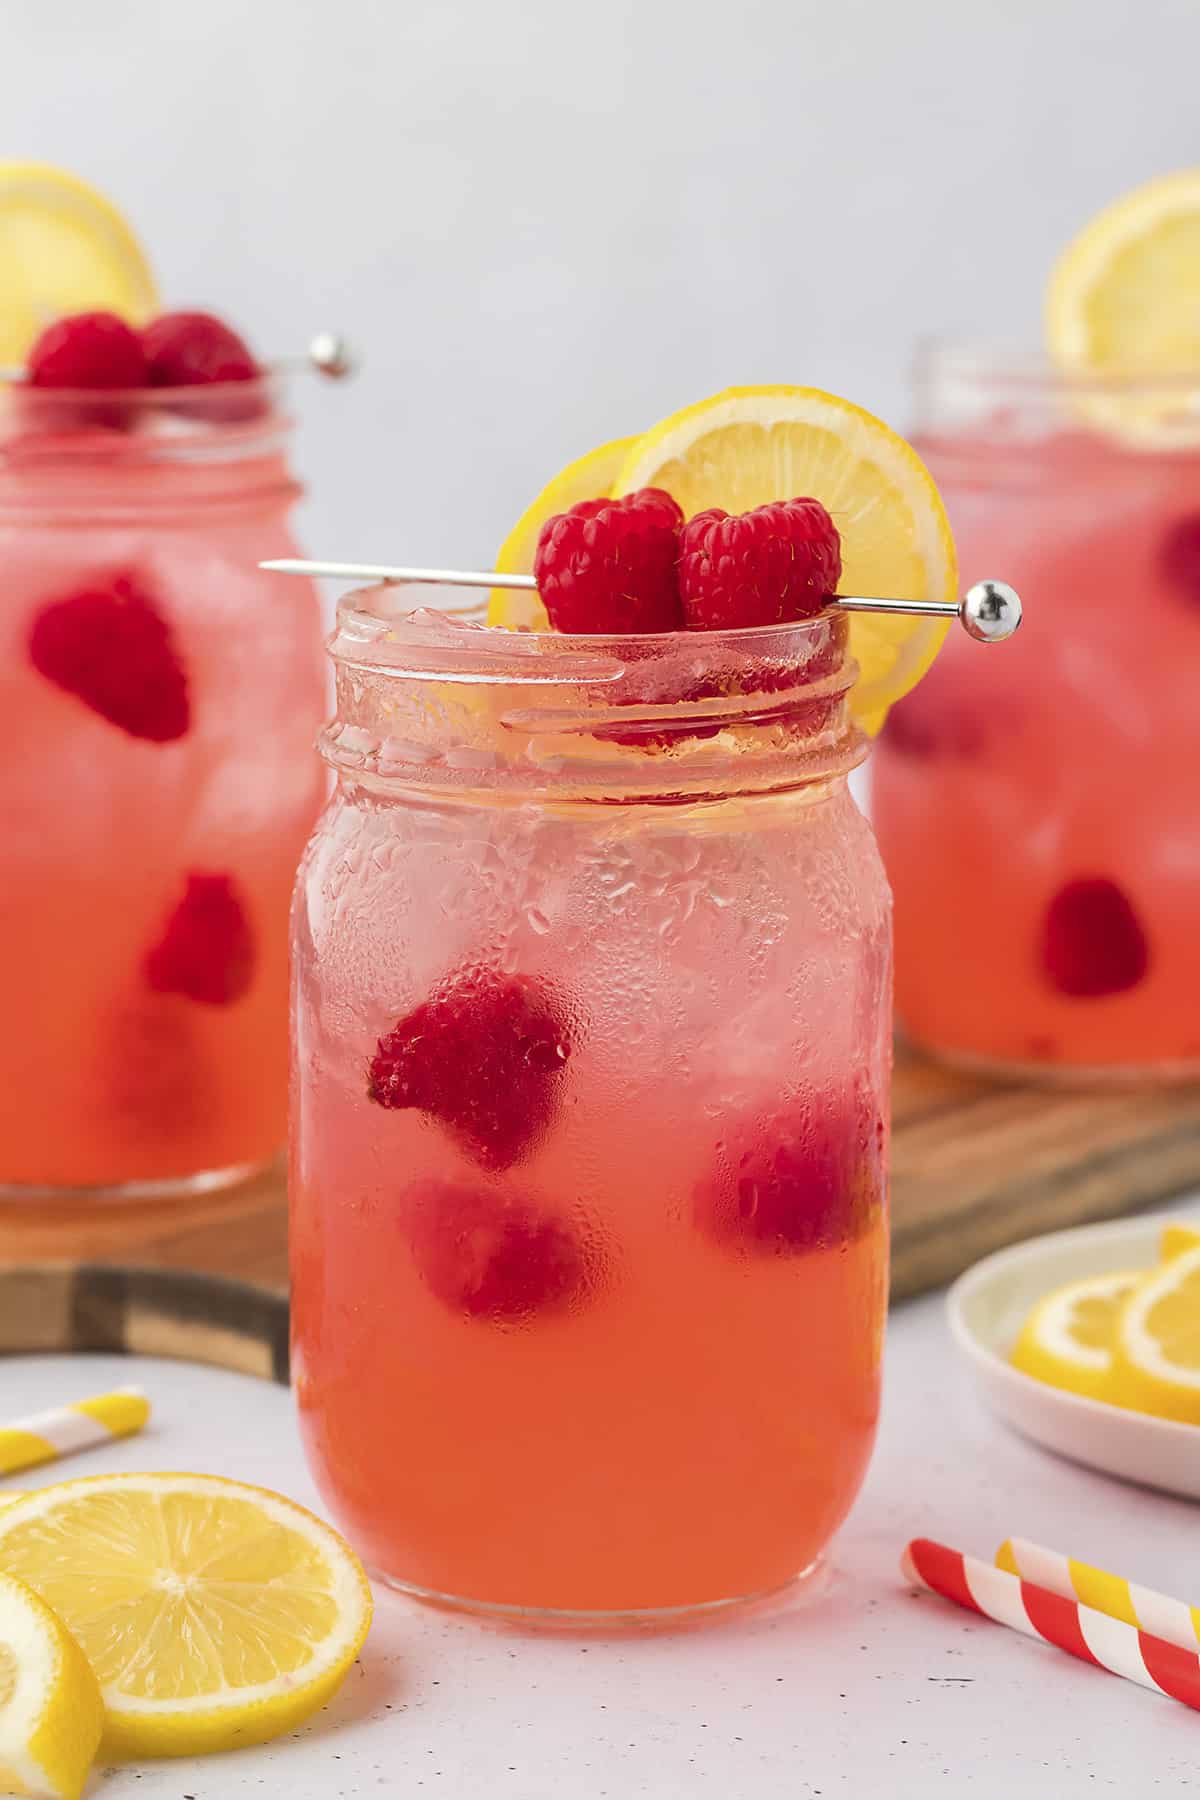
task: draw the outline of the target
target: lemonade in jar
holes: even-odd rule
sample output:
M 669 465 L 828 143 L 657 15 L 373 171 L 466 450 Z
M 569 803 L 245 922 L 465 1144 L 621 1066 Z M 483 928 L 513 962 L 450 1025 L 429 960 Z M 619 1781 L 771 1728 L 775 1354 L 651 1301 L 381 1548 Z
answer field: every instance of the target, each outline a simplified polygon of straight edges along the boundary
M 325 788 L 310 751 L 325 705 L 316 589 L 261 572 L 256 563 L 294 548 L 288 516 L 300 492 L 286 456 L 290 429 L 279 379 L 226 323 L 205 312 L 163 313 L 142 253 L 123 222 L 93 190 L 58 171 L 22 164 L 0 168 L 0 224 L 30 253 L 0 318 L 0 355 L 15 362 L 0 396 L 0 552 L 4 567 L 0 649 L 0 823 L 6 858 L 0 902 L 0 985 L 6 1001 L 0 1044 L 0 1192 L 12 1199 L 173 1196 L 234 1181 L 282 1149 L 286 1118 L 287 915 L 294 870 Z
M 897 1019 L 916 1043 L 955 1063 L 1052 1082 L 1194 1079 L 1200 1068 L 1194 998 L 1200 990 L 1200 789 L 1194 777 L 1200 624 L 1200 171 L 1155 181 L 1101 214 L 1060 259 L 1049 288 L 1047 357 L 932 343 L 917 360 L 916 440 L 943 493 L 963 559 L 982 566 L 998 554 L 1031 608 L 1029 626 L 1007 654 L 966 667 L 962 642 L 950 643 L 929 680 L 891 712 L 873 762 L 873 817 L 895 897 Z
M 673 1618 L 769 1592 L 815 1568 L 860 1486 L 875 1435 L 887 1290 L 887 1150 L 891 1053 L 890 899 L 870 828 L 846 787 L 872 724 L 937 651 L 942 619 L 847 613 L 834 592 L 954 600 L 954 551 L 934 485 L 910 448 L 869 414 L 814 389 L 734 389 L 570 466 L 535 502 L 500 554 L 501 573 L 535 569 L 536 588 L 496 591 L 489 612 L 427 610 L 420 589 L 380 586 L 344 598 L 333 639 L 338 711 L 322 742 L 337 788 L 303 861 L 296 901 L 291 1231 L 294 1371 L 303 1435 L 324 1498 L 377 1571 L 420 1598 L 541 1619 Z

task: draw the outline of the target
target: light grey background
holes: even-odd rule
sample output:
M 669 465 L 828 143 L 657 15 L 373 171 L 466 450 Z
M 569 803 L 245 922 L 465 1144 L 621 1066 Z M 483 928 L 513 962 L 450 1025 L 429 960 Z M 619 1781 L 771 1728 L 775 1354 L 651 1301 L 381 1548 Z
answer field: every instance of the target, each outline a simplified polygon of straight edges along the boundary
M 312 486 L 301 525 L 313 552 L 427 562 L 487 558 L 532 493 L 567 457 L 734 381 L 789 380 L 833 387 L 904 425 L 906 360 L 915 333 L 947 327 L 1033 339 L 1044 273 L 1067 235 L 1123 187 L 1200 158 L 1195 92 L 1200 37 L 1196 0 L 492 0 L 4 0 L 3 153 L 66 162 L 108 190 L 141 229 L 170 303 L 210 305 L 244 328 L 263 355 L 298 345 L 327 322 L 353 333 L 368 360 L 352 391 L 297 389 L 301 465 Z

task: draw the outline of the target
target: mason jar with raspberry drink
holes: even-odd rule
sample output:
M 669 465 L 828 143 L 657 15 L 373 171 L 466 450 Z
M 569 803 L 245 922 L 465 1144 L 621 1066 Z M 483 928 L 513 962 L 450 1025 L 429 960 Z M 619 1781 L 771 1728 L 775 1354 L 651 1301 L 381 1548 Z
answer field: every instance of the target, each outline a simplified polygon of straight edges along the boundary
M 67 314 L 40 333 L 0 401 L 0 539 L 4 569 L 0 817 L 5 853 L 0 961 L 6 1028 L 0 1040 L 0 1187 L 11 1198 L 172 1195 L 231 1181 L 281 1150 L 286 1126 L 287 907 L 296 864 L 324 792 L 311 750 L 325 705 L 317 592 L 257 570 L 259 560 L 293 548 L 287 518 L 299 491 L 285 458 L 289 428 L 279 384 L 228 325 L 202 312 L 151 316 L 139 330 L 108 311 Z
M 323 741 L 337 790 L 305 857 L 296 895 L 291 1249 L 295 1386 L 308 1452 L 326 1501 L 383 1576 L 421 1598 L 531 1618 L 673 1617 L 770 1591 L 814 1568 L 860 1485 L 875 1430 L 886 1297 L 891 904 L 870 830 L 846 786 L 867 745 L 857 719 L 876 717 L 937 649 L 940 620 L 848 613 L 829 600 L 838 588 L 951 600 L 955 558 L 935 490 L 909 447 L 858 409 L 809 389 L 736 390 L 574 464 L 539 496 L 500 554 L 506 577 L 536 564 L 536 587 L 496 590 L 489 616 L 422 609 L 420 589 L 380 586 L 344 599 L 333 644 L 339 710 Z M 778 493 L 793 462 L 821 499 Z
M 1013 652 L 967 670 L 956 642 L 924 685 L 891 714 L 874 765 L 873 816 L 895 896 L 898 1019 L 918 1044 L 952 1061 L 1056 1083 L 1194 1079 L 1200 1072 L 1196 996 L 1200 991 L 1200 789 L 1194 777 L 1200 634 L 1200 265 L 1187 262 L 1186 245 L 1200 240 L 1200 171 L 1154 183 L 1102 214 L 1063 255 L 1049 287 L 1049 358 L 942 344 L 925 347 L 917 363 L 917 440 L 943 490 L 962 554 L 984 562 L 1001 548 L 1034 618 Z

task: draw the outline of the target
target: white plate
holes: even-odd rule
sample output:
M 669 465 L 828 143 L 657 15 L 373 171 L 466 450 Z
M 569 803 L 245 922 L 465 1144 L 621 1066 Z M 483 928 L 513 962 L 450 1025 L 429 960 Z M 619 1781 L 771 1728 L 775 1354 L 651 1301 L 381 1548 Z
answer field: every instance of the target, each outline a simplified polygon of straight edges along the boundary
M 1075 1278 L 1156 1264 L 1163 1217 L 1145 1217 L 1049 1234 L 991 1255 L 969 1269 L 951 1288 L 947 1301 L 949 1320 L 957 1345 L 970 1364 L 981 1395 L 1003 1420 L 1047 1449 L 1110 1474 L 1187 1497 L 1200 1499 L 1200 1428 L 1122 1409 L 1051 1387 L 1014 1367 L 1006 1360 L 1027 1313 L 1045 1293 Z

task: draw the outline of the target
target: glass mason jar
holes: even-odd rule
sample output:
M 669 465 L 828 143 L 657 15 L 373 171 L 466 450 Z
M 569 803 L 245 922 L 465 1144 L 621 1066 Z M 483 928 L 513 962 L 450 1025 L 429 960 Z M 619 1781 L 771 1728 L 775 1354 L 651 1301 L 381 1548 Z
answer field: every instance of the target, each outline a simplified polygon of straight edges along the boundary
M 774 1590 L 815 1564 L 859 1489 L 875 1432 L 886 1299 L 886 1127 L 890 1060 L 890 903 L 871 832 L 846 786 L 864 746 L 844 703 L 854 673 L 841 614 L 779 629 L 613 638 L 518 634 L 418 610 L 400 588 L 348 598 L 333 641 L 339 713 L 322 741 L 337 787 L 302 863 L 295 908 L 291 1247 L 295 1386 L 309 1456 L 330 1508 L 383 1577 L 428 1600 L 537 1615 L 667 1615 Z
M 0 825 L 6 864 L 0 895 L 0 1190 L 13 1199 L 70 1191 L 136 1197 L 220 1185 L 280 1151 L 286 1132 L 287 913 L 294 870 L 324 790 L 310 750 L 326 706 L 318 601 L 313 587 L 258 571 L 258 560 L 294 551 L 286 517 L 299 491 L 284 458 L 288 426 L 269 379 L 253 384 L 104 395 L 9 389 L 0 416 L 0 550 L 4 571 L 0 665 Z
M 1200 989 L 1200 789 L 1194 777 L 1200 637 L 1200 380 L 1187 378 L 1068 380 L 1039 361 L 934 345 L 919 356 L 916 387 L 918 445 L 942 491 L 968 576 L 1003 565 L 1027 605 L 1024 628 L 1001 656 L 965 659 L 969 644 L 955 632 L 923 684 L 891 712 L 873 762 L 873 816 L 895 897 L 898 1021 L 916 1042 L 950 1060 L 1053 1081 L 1127 1077 L 1184 1078 L 1200 1074 L 1200 1033 L 1194 1000 Z

